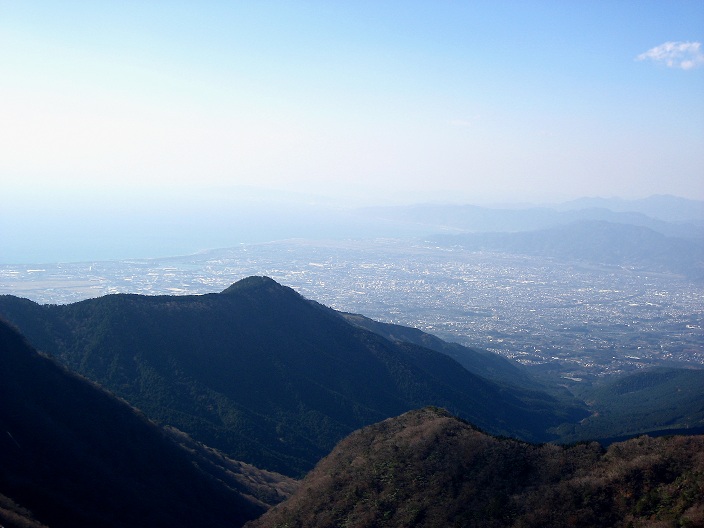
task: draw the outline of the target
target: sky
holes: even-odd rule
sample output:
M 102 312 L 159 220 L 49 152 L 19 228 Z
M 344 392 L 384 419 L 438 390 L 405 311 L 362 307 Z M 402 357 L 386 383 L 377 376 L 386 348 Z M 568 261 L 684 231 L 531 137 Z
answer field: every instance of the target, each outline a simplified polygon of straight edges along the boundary
M 640 198 L 659 193 L 704 200 L 704 1 L 562 1 L 356 0 L 352 2 L 306 1 L 72 1 L 0 0 L 0 181 L 7 214 L 48 211 L 63 215 L 142 212 L 150 208 L 260 201 L 346 206 L 432 202 L 472 203 L 557 202 L 585 196 Z

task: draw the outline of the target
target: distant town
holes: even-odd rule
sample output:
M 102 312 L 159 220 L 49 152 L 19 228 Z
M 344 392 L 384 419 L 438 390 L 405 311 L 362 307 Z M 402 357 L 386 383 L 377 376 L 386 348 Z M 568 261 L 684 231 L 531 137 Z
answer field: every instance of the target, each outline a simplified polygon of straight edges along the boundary
M 449 341 L 493 351 L 548 374 L 559 375 L 570 383 L 657 365 L 704 366 L 704 292 L 700 286 L 675 275 L 647 273 L 622 267 L 597 266 L 542 258 L 437 247 L 429 243 L 384 239 L 371 241 L 287 241 L 247 245 L 172 258 L 54 264 L 27 266 L 12 265 L 0 266 L 0 294 L 12 294 L 42 303 L 62 304 L 114 293 L 174 295 L 217 293 L 245 275 L 267 275 L 307 297 L 341 311 L 359 313 L 376 320 L 415 327 Z

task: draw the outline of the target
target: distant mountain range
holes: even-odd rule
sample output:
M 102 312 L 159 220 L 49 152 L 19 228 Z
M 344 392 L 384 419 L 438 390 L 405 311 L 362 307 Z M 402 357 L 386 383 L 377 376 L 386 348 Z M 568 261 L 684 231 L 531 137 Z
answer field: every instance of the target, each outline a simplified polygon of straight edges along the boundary
M 666 196 L 659 196 L 637 201 L 598 199 L 584 199 L 552 206 L 498 207 L 484 207 L 473 205 L 435 204 L 420 204 L 405 206 L 364 208 L 361 212 L 368 218 L 375 218 L 381 221 L 414 226 L 418 230 L 425 229 L 426 233 L 453 233 L 518 232 L 548 229 L 581 221 L 599 221 L 645 227 L 667 236 L 693 239 L 704 237 L 704 202 Z
M 133 214 L 94 210 L 90 215 L 70 214 L 56 220 L 51 229 L 30 211 L 0 211 L 0 264 L 15 264 L 151 258 L 189 254 L 210 249 L 296 238 L 309 240 L 395 238 L 423 237 L 439 233 L 482 232 L 508 232 L 546 229 L 582 220 L 596 220 L 647 227 L 665 235 L 695 239 L 704 237 L 704 202 L 669 196 L 655 196 L 641 200 L 586 198 L 560 204 L 487 206 L 460 204 L 424 204 L 354 208 L 330 207 L 321 202 L 291 204 L 259 197 L 244 204 L 224 200 L 208 201 L 200 209 L 190 204 L 182 204 L 167 215 L 172 221 L 166 222 L 158 207 Z
M 630 200 L 615 198 L 586 197 L 555 205 L 555 209 L 560 211 L 592 209 L 605 209 L 615 212 L 629 212 L 638 213 L 667 222 L 704 224 L 704 202 L 668 195 L 655 195 L 642 199 Z
M 606 452 L 597 443 L 583 443 L 570 446 L 534 445 L 492 437 L 439 409 L 427 408 L 410 412 L 357 431 L 343 441 L 307 475 L 296 494 L 246 527 L 326 528 L 336 526 L 404 528 L 454 526 L 492 528 L 515 527 L 532 528 L 658 526 L 704 526 L 704 457 L 704 436 L 678 437 L 652 439 L 644 437 L 613 445 Z
M 451 205 L 419 204 L 410 206 L 366 208 L 363 213 L 381 221 L 412 225 L 427 232 L 425 239 L 445 245 L 452 245 L 470 250 L 486 250 L 584 261 L 595 264 L 626 266 L 644 270 L 679 274 L 698 281 L 704 280 L 704 202 L 662 195 L 639 200 L 585 198 L 548 207 L 482 207 L 471 205 Z
M 629 267 L 640 270 L 675 273 L 697 280 L 704 280 L 704 240 L 669 237 L 646 227 L 600 221 L 582 221 L 540 230 L 506 233 L 473 233 L 450 235 L 437 235 L 428 239 L 441 245 L 461 247 L 468 250 L 486 250 L 555 258 L 570 261 L 578 261 L 601 265 Z

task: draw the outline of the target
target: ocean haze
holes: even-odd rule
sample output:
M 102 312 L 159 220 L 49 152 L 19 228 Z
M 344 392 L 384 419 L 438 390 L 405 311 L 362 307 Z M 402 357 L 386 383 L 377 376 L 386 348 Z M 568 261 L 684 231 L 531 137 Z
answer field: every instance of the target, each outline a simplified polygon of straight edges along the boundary
M 233 246 L 242 243 L 258 243 L 291 238 L 347 238 L 417 234 L 418 230 L 392 222 L 367 218 L 351 208 L 323 202 L 313 196 L 282 196 L 276 193 L 265 193 L 227 188 L 186 192 L 182 190 L 130 195 L 104 195 L 97 199 L 90 194 L 74 196 L 57 192 L 54 203 L 40 203 L 32 209 L 14 206 L 12 202 L 0 212 L 0 263 L 23 263 L 68 262 L 133 258 L 152 258 L 189 254 L 208 249 Z
M 148 193 L 96 192 L 94 188 L 78 194 L 54 188 L 52 201 L 36 199 L 34 208 L 23 207 L 24 195 L 0 209 L 0 264 L 75 262 L 135 258 L 153 258 L 191 254 L 210 249 L 230 247 L 243 243 L 259 243 L 296 238 L 314 240 L 424 237 L 443 233 L 524 231 L 549 228 L 580 220 L 597 220 L 638 225 L 672 236 L 700 239 L 704 234 L 704 202 L 668 196 L 626 201 L 620 200 L 586 199 L 547 206 L 520 205 L 495 207 L 448 203 L 360 207 L 358 202 L 340 203 L 318 195 L 280 193 L 245 187 L 209 187 L 198 190 L 174 187 L 163 191 L 153 188 Z M 376 196 L 367 203 L 383 202 L 384 196 Z

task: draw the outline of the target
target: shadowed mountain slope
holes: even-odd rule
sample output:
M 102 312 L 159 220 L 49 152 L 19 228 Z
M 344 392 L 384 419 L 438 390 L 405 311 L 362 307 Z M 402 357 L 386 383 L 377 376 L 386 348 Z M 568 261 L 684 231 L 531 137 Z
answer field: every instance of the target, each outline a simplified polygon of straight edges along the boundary
M 504 527 L 539 528 L 552 527 L 703 526 L 704 520 L 704 437 L 640 438 L 613 445 L 605 452 L 597 443 L 570 446 L 534 445 L 490 436 L 438 409 L 425 407 L 365 428 L 350 435 L 310 472 L 294 495 L 246 526 L 250 528 L 326 528 L 331 526 L 404 528 L 454 526 L 492 528 Z
M 567 407 L 545 394 L 499 385 L 469 372 L 448 356 L 410 343 L 396 343 L 347 322 L 336 312 L 311 301 L 266 277 L 251 277 L 238 282 L 221 293 L 196 296 L 163 296 L 113 295 L 62 306 L 43 306 L 10 296 L 0 297 L 0 313 L 18 326 L 37 347 L 60 358 L 66 365 L 115 392 L 157 421 L 174 426 L 202 442 L 219 449 L 236 459 L 294 476 L 307 471 L 343 437 L 360 427 L 424 405 L 440 405 L 492 432 L 533 440 L 549 440 L 548 429 L 565 422 L 575 422 L 587 415 L 581 408 Z
M 82 526 L 131 527 L 239 526 L 262 513 L 267 508 L 261 501 L 245 496 L 246 488 L 238 491 L 231 479 L 214 471 L 215 466 L 207 467 L 134 409 L 88 381 L 73 374 L 33 350 L 21 335 L 0 320 L 0 505 L 0 517 L 4 526 L 37 526 L 43 523 L 53 528 Z
M 520 364 L 512 362 L 497 354 L 484 350 L 469 348 L 456 343 L 451 343 L 417 329 L 399 325 L 379 322 L 358 314 L 342 313 L 343 317 L 351 323 L 380 335 L 394 342 L 411 343 L 440 352 L 453 358 L 470 372 L 491 380 L 534 389 L 543 388 Z
M 638 433 L 663 434 L 676 429 L 682 435 L 688 430 L 698 433 L 704 432 L 704 369 L 653 368 L 614 379 L 605 380 L 593 386 L 575 386 L 579 396 L 587 402 L 593 415 L 581 421 L 580 425 L 566 424 L 561 429 L 563 440 L 568 441 L 625 436 L 633 436 Z

